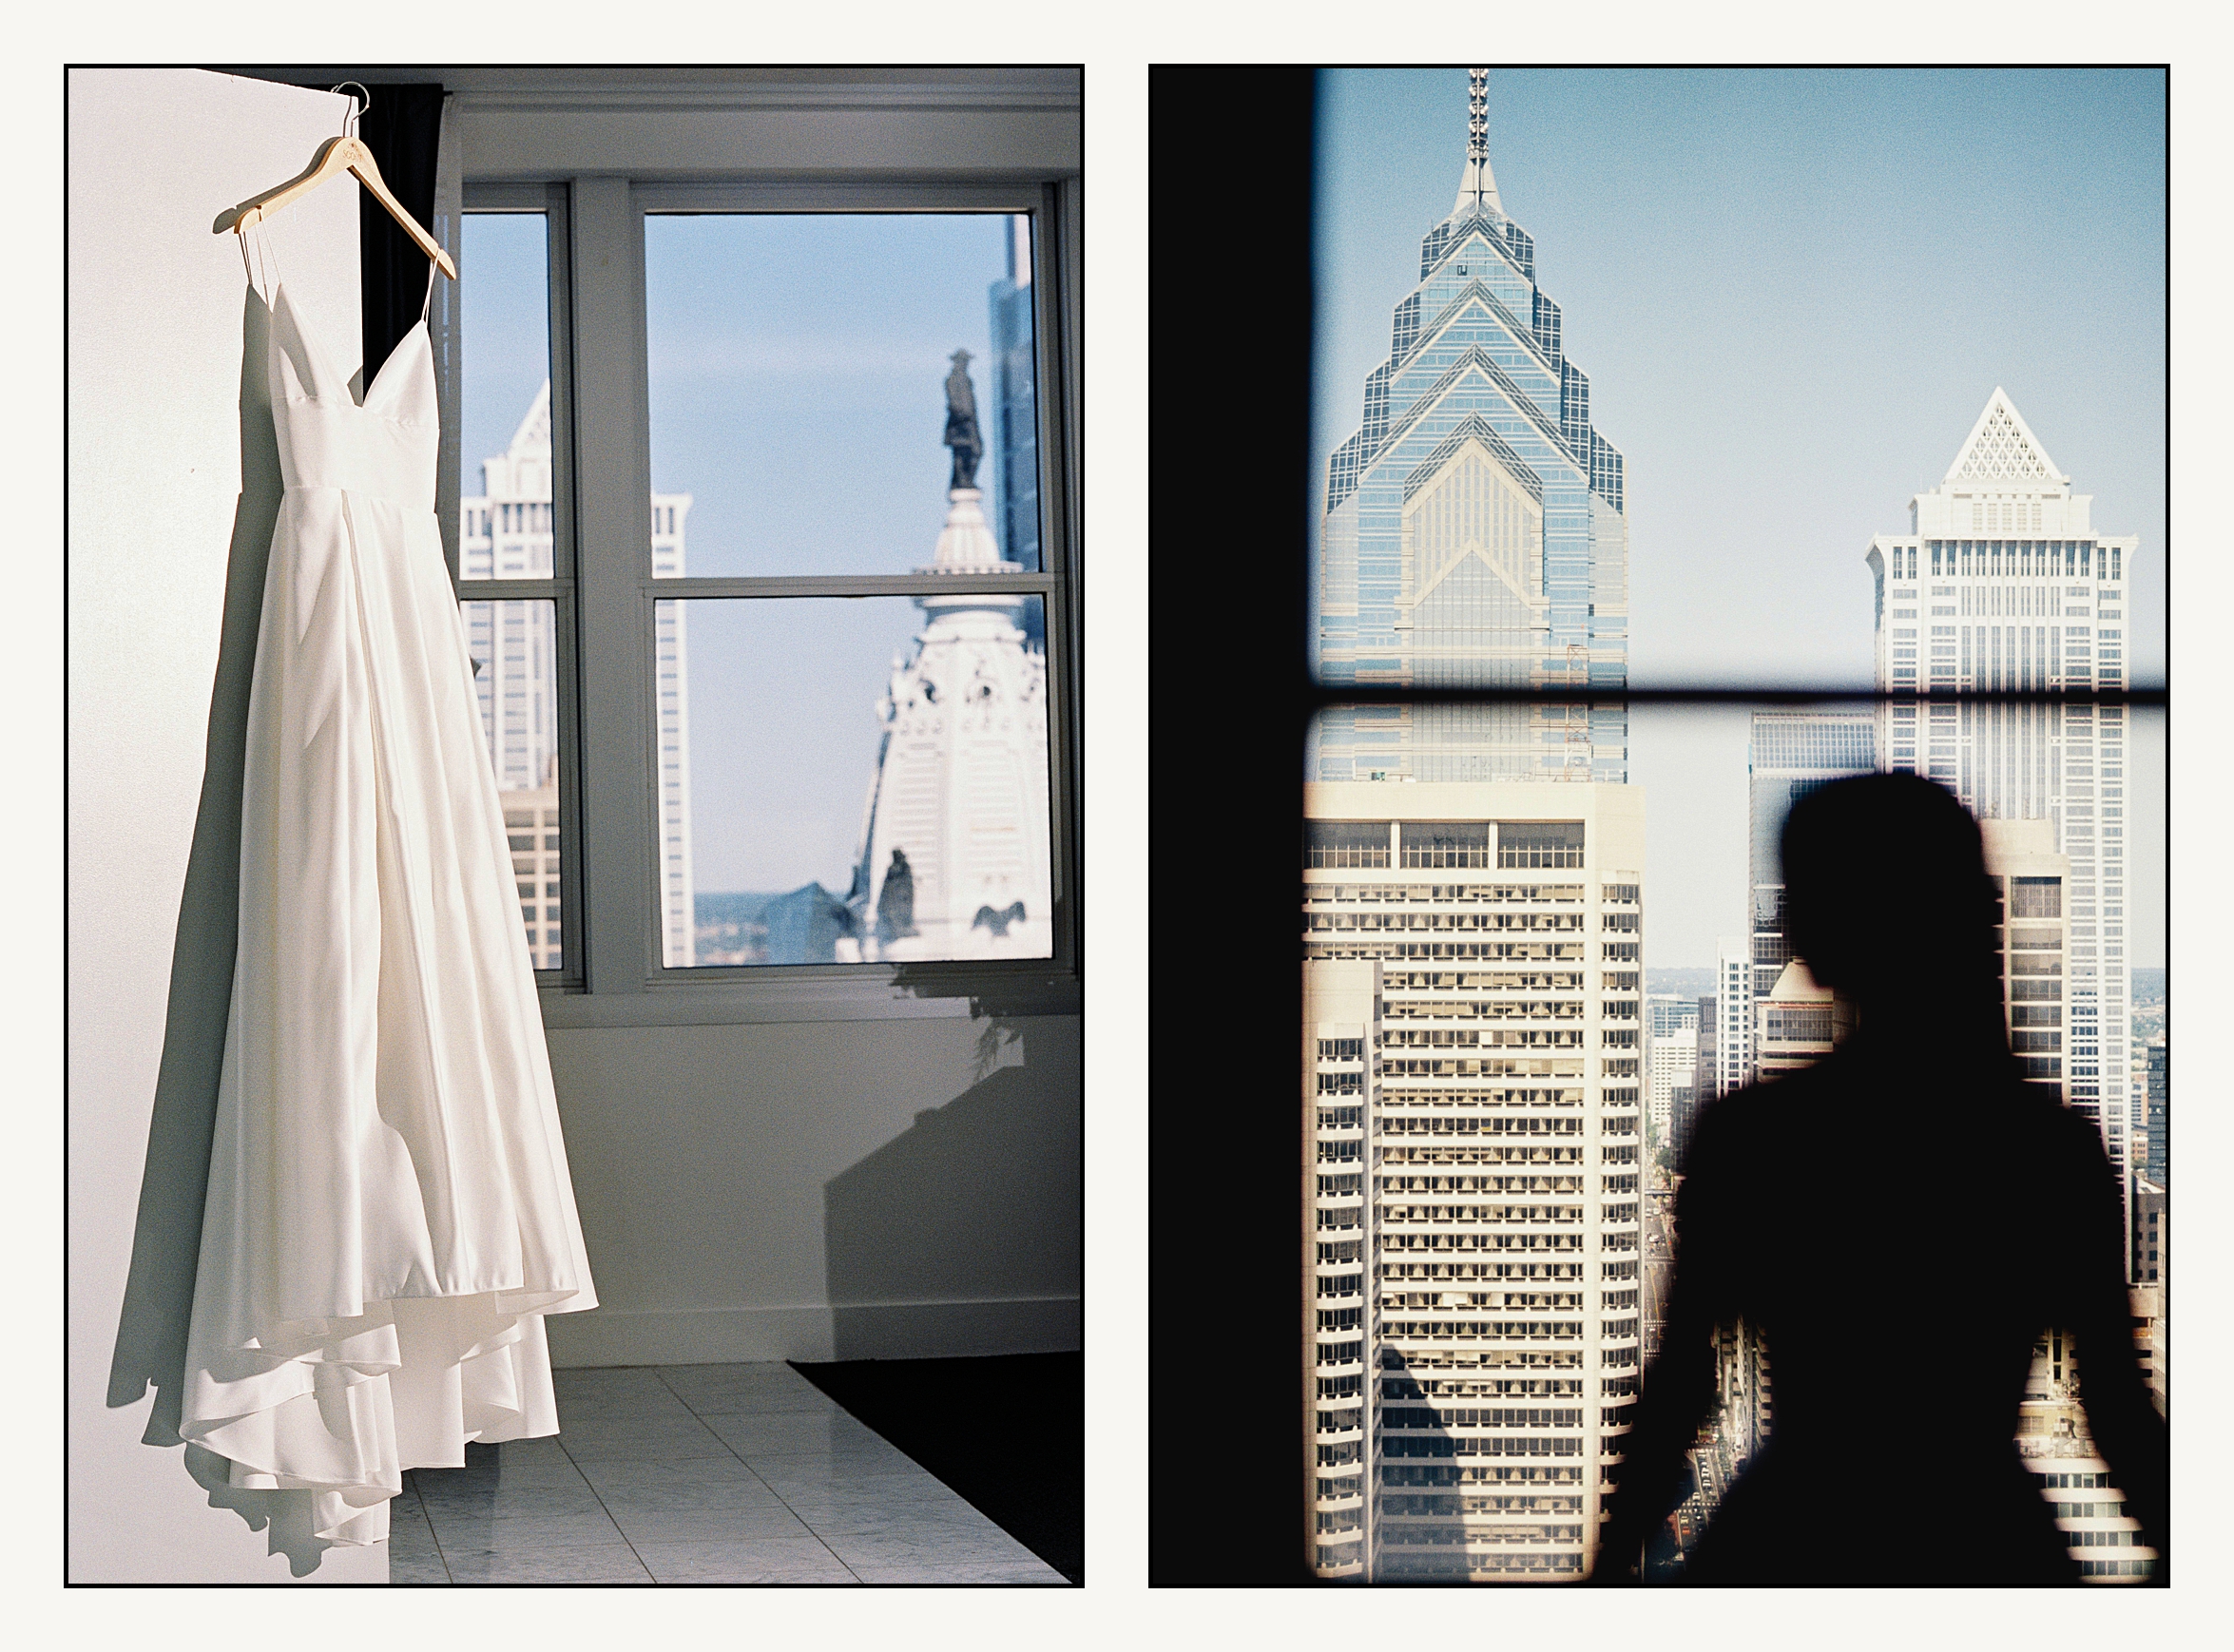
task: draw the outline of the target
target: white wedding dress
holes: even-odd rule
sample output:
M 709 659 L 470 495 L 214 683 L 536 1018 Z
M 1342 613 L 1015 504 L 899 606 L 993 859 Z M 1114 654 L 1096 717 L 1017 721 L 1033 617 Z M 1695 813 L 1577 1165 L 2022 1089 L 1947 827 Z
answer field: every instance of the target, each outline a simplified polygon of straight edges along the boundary
M 317 1532 L 339 1544 L 380 1542 L 405 1468 L 463 1464 L 465 1443 L 553 1434 L 558 1428 L 543 1315 L 595 1307 L 470 656 L 433 512 L 438 423 L 432 349 L 423 322 L 394 350 L 359 403 L 279 285 L 270 303 L 269 384 L 285 489 L 272 545 L 250 704 L 241 838 L 239 944 L 190 1330 L 182 1434 L 230 1460 L 235 1486 L 312 1490 Z

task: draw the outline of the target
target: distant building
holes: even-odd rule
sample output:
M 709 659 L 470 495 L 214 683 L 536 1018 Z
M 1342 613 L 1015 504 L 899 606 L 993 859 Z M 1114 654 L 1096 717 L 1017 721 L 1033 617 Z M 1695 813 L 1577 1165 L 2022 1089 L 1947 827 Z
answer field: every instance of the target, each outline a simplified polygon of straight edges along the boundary
M 1696 1030 L 1698 1024 L 1698 1002 L 1693 998 L 1672 993 L 1654 993 L 1646 998 L 1649 1037 L 1656 1039 L 1685 1029 Z
M 1688 1100 L 1694 1088 L 1699 1043 L 1695 1019 L 1692 1024 L 1665 1033 L 1655 1033 L 1650 1040 L 1647 1111 L 1652 1142 L 1661 1146 L 1671 1143 L 1678 1095 Z
M 1019 214 L 1007 220 L 1007 278 L 993 284 L 990 292 L 991 356 L 988 366 L 992 418 L 987 441 L 993 465 L 995 505 L 992 526 L 1003 557 L 1027 571 L 1040 571 L 1040 520 L 1037 489 L 1037 439 L 1031 270 L 1030 220 Z
M 1311 1151 L 1303 1256 L 1314 1284 L 1302 1334 L 1315 1433 L 1303 1446 L 1315 1490 L 1311 1551 L 1318 1575 L 1386 1581 L 1573 1580 L 1586 1572 L 1634 1403 L 1640 1362 L 1643 795 L 1627 785 L 1318 782 L 1305 786 L 1305 1136 Z
M 1875 769 L 1875 719 L 1869 714 L 1773 710 L 1752 714 L 1749 743 L 1748 811 L 1749 939 L 1756 1004 L 1769 995 L 1792 954 L 1784 927 L 1784 889 L 1781 859 L 1781 833 L 1791 807 L 1801 797 L 1836 778 Z
M 1831 1051 L 1837 1039 L 1844 1030 L 1830 989 L 1818 985 L 1802 962 L 1795 959 L 1783 965 L 1771 990 L 1756 1002 L 1754 1030 L 1756 1077 L 1765 1080 L 1810 1066 Z
M 1982 821 L 2039 820 L 2050 831 L 2048 848 L 2068 856 L 2068 962 L 2061 1003 L 2069 1099 L 2096 1120 L 2111 1160 L 2125 1175 L 2139 1156 L 2128 1148 L 2129 963 L 2126 941 L 2126 708 L 2065 696 L 2126 685 L 2127 580 L 2139 540 L 2095 532 L 2090 496 L 2075 493 L 2003 391 L 1996 387 L 1939 485 L 1912 498 L 1907 534 L 1875 536 L 1865 558 L 1875 576 L 1879 767 L 1923 773 L 1950 787 Z M 2035 698 L 1955 700 L 1957 689 Z
M 2145 1174 L 2159 1189 L 2168 1187 L 2167 1134 L 2168 1130 L 2168 1034 L 2160 1034 L 2150 1041 L 2146 1050 L 2147 1066 L 2145 1128 L 2146 1134 Z
M 911 658 L 896 658 L 878 712 L 884 732 L 868 793 L 854 877 L 843 902 L 852 913 L 851 932 L 833 939 L 838 960 L 896 962 L 975 957 L 1049 957 L 1053 946 L 1046 656 L 1030 647 L 1017 616 L 1036 600 L 1022 593 L 983 591 L 916 596 L 926 619 Z M 1002 558 L 983 517 L 977 488 L 950 489 L 948 516 L 927 573 L 979 576 L 1017 573 L 1016 565 Z
M 1749 943 L 1744 937 L 1722 939 L 1718 944 L 1714 1049 L 1716 1066 L 1712 1094 L 1717 1096 L 1729 1093 L 1751 1082 L 1754 1076 L 1753 1025 L 1755 993 Z M 1702 1104 L 1712 1098 L 1703 1093 Z
M 509 833 L 513 816 L 536 816 L 537 855 L 531 869 L 515 855 L 515 874 L 536 969 L 561 968 L 557 668 L 554 604 L 545 600 L 473 601 L 471 582 L 492 579 L 548 579 L 553 576 L 552 444 L 548 379 L 538 392 L 504 452 L 483 460 L 483 492 L 460 499 L 460 578 L 471 653 L 479 665 L 475 687 L 500 793 L 538 793 L 538 798 L 505 797 Z M 656 614 L 664 960 L 669 968 L 694 964 L 693 884 L 686 648 L 680 605 L 661 603 Z M 650 499 L 652 572 L 665 578 L 684 573 L 684 534 L 692 495 L 655 492 Z
M 2129 1278 L 2135 1286 L 2161 1286 L 2168 1277 L 2168 1227 L 2167 1191 L 2145 1178 L 2137 1181 L 2131 1204 Z
M 1670 1140 L 1678 1164 L 1688 1147 L 1691 1129 L 1699 1108 L 1719 1093 L 1719 1056 L 1717 1047 L 1719 994 L 1707 994 L 1697 999 L 1696 1031 L 1697 1054 L 1692 1089 L 1688 1098 L 1670 1096 Z

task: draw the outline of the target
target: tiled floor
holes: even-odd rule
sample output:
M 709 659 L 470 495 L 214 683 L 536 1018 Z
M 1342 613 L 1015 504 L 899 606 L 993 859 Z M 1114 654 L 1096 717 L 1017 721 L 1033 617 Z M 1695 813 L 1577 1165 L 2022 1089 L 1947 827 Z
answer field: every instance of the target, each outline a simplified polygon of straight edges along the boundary
M 786 1365 L 780 1363 L 561 1371 L 555 1373 L 562 1431 L 557 1437 L 470 1449 L 467 1468 L 413 1470 L 392 1509 L 391 1583 L 400 1585 L 502 1583 L 1064 1585 L 1067 1580 L 928 1472 L 841 1409 Z

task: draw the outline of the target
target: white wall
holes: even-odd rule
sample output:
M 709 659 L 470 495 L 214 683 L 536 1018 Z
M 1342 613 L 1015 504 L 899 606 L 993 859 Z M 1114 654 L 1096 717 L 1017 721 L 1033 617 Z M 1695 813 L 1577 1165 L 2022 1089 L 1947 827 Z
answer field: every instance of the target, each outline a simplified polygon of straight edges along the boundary
M 554 1360 L 563 1365 L 925 1356 L 1067 1350 L 1080 1346 L 1081 1068 L 1078 1017 L 1041 1014 L 994 1024 L 960 1016 L 740 1026 L 556 1028 L 549 1036 L 554 1077 L 600 1308 L 549 1320 Z
M 264 558 L 279 489 L 258 344 L 251 399 L 243 406 L 243 350 L 256 318 L 235 237 L 211 233 L 219 212 L 299 172 L 338 124 L 348 99 L 191 70 L 73 70 L 68 77 L 69 976 L 68 1577 L 78 1582 L 386 1582 L 385 1546 L 318 1550 L 297 1493 L 233 1493 L 198 1484 L 180 1446 L 142 1443 L 166 1433 L 147 1378 L 178 1368 L 231 970 L 242 721 Z M 355 353 L 358 336 L 357 209 L 354 186 L 322 188 L 273 222 L 289 284 L 334 350 Z

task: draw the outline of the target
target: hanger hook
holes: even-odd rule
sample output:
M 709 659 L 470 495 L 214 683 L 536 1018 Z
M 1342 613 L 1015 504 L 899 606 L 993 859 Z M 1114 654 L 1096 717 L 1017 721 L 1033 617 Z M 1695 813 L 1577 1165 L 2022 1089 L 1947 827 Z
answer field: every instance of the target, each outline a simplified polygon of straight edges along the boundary
M 354 136 L 364 112 L 368 111 L 372 101 L 370 89 L 361 83 L 342 82 L 330 88 L 333 93 L 339 94 L 345 86 L 355 86 L 364 94 L 361 104 L 353 98 L 351 113 L 345 114 L 342 130 L 343 136 Z

